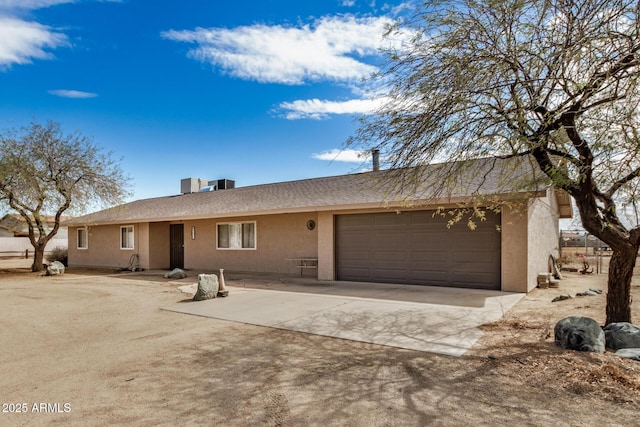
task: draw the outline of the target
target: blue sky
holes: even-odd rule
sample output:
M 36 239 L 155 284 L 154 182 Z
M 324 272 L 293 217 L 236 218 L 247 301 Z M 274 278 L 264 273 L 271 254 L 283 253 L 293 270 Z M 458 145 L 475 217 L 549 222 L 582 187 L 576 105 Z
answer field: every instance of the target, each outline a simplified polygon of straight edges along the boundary
M 377 105 L 363 81 L 383 60 L 377 48 L 395 41 L 382 39 L 383 29 L 411 7 L 407 2 L 370 0 L 269 1 L 230 2 L 195 0 L 0 0 L 0 128 L 6 129 L 55 119 L 68 131 L 79 130 L 112 153 L 132 179 L 134 199 L 179 194 L 180 178 L 234 179 L 239 186 L 351 173 L 369 166 L 367 160 L 343 149 L 345 140 L 357 129 L 356 116 L 369 112 Z

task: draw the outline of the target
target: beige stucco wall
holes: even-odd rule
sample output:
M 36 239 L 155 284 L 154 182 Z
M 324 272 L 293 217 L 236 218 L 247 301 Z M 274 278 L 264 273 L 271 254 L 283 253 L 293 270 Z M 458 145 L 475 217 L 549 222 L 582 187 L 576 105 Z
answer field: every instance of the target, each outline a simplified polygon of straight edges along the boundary
M 300 270 L 286 258 L 318 257 L 318 226 L 313 230 L 307 230 L 307 220 L 318 220 L 316 213 L 271 215 L 254 217 L 211 219 L 192 221 L 184 221 L 184 257 L 186 269 L 216 270 L 220 268 L 239 271 L 267 272 L 289 274 L 299 274 Z M 74 266 L 90 266 L 114 268 L 122 268 L 128 266 L 131 255 L 138 254 L 140 267 L 146 269 L 168 269 L 170 259 L 169 222 L 134 224 L 134 250 L 120 250 L 120 225 L 91 226 L 88 230 L 88 250 L 77 249 L 77 228 L 71 228 L 69 236 L 69 265 Z M 224 250 L 216 249 L 216 224 L 220 222 L 238 222 L 256 221 L 256 250 Z M 304 274 L 316 276 L 316 270 L 308 270 Z M 191 227 L 195 227 L 195 239 L 191 238 Z
M 528 292 L 537 286 L 537 275 L 540 273 L 549 272 L 549 255 L 558 256 L 559 233 L 559 219 L 557 201 L 554 189 L 550 188 L 547 192 L 546 197 L 533 199 L 530 202 L 528 213 L 528 274 Z
M 88 227 L 88 249 L 77 249 L 77 227 L 69 227 L 69 240 L 68 257 L 70 266 L 80 266 L 114 268 L 124 268 L 128 266 L 132 255 L 138 254 L 140 258 L 140 267 L 148 269 L 149 256 L 148 252 L 149 232 L 149 224 L 143 223 L 141 224 L 121 224 L 134 226 L 134 249 L 120 249 L 120 225 L 114 225 L 92 226 Z M 141 252 L 141 245 L 146 246 Z
M 170 222 L 160 222 L 158 223 L 149 223 L 149 247 L 148 251 L 149 261 L 147 269 L 169 269 L 170 265 Z
M 527 254 L 528 250 L 527 241 L 528 237 L 527 218 L 527 211 L 526 206 L 513 208 L 505 205 L 502 210 L 501 219 L 501 270 L 502 290 L 510 292 L 527 292 L 528 281 L 527 264 Z
M 306 224 L 310 220 L 318 222 L 317 213 L 270 215 L 252 217 L 212 219 L 192 221 L 184 221 L 185 231 L 185 239 L 184 250 L 185 268 L 190 269 L 216 270 L 221 268 L 240 271 L 269 272 L 287 274 L 299 274 L 300 272 L 288 258 L 312 257 L 318 257 L 318 226 L 313 230 L 308 230 Z M 249 222 L 256 221 L 256 249 L 232 250 L 216 249 L 216 224 L 227 222 Z M 306 275 L 313 276 L 317 274 L 316 270 L 305 271 Z M 195 227 L 195 239 L 191 238 L 191 227 Z
M 145 269 L 149 269 L 149 223 L 141 223 L 134 226 L 134 235 L 135 233 L 134 244 L 135 248 L 134 253 L 137 253 L 139 257 L 139 264 L 141 268 Z
M 317 227 L 318 231 L 318 280 L 332 281 L 335 280 L 334 227 L 334 212 L 320 212 L 318 215 Z
M 513 209 L 505 206 L 502 213 L 502 290 L 514 292 L 529 292 L 537 286 L 537 277 L 539 273 L 548 272 L 548 259 L 550 254 L 557 257 L 558 251 L 559 227 L 559 218 L 557 202 L 554 191 L 551 187 L 544 196 L 528 200 L 527 205 Z

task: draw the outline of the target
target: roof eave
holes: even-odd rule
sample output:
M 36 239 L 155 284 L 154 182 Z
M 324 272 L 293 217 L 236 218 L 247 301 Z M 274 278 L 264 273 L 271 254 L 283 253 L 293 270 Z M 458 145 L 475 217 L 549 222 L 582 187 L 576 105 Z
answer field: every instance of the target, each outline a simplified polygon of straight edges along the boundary
M 571 196 L 564 190 L 556 189 L 555 193 L 558 206 L 559 216 L 562 219 L 569 219 L 573 218 L 573 209 L 571 200 Z
M 235 212 L 206 213 L 195 215 L 169 216 L 163 217 L 147 217 L 124 219 L 116 219 L 104 221 L 78 221 L 78 219 L 68 221 L 64 224 L 69 227 L 81 227 L 105 225 L 151 223 L 152 222 L 174 222 L 226 218 L 247 217 L 315 212 L 329 212 L 398 209 L 406 210 L 417 209 L 425 209 L 441 207 L 454 207 L 471 202 L 474 198 L 470 196 L 451 197 L 434 199 L 398 200 L 351 204 L 342 204 L 315 206 L 302 206 L 263 210 L 258 210 Z M 503 202 L 523 200 L 536 197 L 543 197 L 547 194 L 545 190 L 532 191 L 506 194 L 493 194 L 483 195 L 486 199 L 496 198 Z

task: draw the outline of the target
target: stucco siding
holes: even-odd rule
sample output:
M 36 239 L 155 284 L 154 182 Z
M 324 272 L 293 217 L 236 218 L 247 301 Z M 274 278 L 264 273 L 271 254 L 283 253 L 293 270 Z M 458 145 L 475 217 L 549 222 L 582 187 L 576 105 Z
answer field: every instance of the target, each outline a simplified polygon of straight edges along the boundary
M 526 206 L 523 213 L 521 209 L 513 209 L 508 206 L 503 206 L 501 220 L 502 221 L 501 228 L 502 239 L 501 244 L 501 268 L 502 290 L 510 292 L 527 292 L 528 285 L 527 264 L 528 248 L 527 243 L 528 235 Z
M 145 242 L 148 247 L 148 224 L 145 223 L 141 224 L 121 224 L 123 225 L 134 225 L 134 249 L 120 249 L 120 225 L 112 225 L 94 226 L 88 227 L 88 249 L 77 249 L 77 227 L 69 227 L 69 266 L 76 266 L 97 267 L 114 268 L 124 268 L 128 266 L 132 255 L 136 254 L 140 254 L 140 245 Z M 143 268 L 147 268 L 143 263 L 144 259 L 148 264 L 148 251 L 144 250 L 140 265 Z M 142 237 L 139 231 L 143 229 Z
M 548 266 L 549 255 L 558 256 L 559 229 L 559 219 L 557 202 L 553 188 L 549 188 L 546 197 L 531 199 L 528 211 L 528 287 L 527 291 L 534 289 L 537 285 L 537 274 L 550 271 Z
M 157 223 L 149 223 L 149 269 L 169 269 L 170 265 L 170 239 L 169 222 L 161 222 Z
M 134 229 L 135 237 L 134 241 L 135 245 L 134 253 L 137 253 L 139 258 L 138 261 L 141 268 L 145 269 L 149 269 L 149 223 L 140 223 L 136 224 Z
M 185 268 L 190 269 L 216 270 L 220 268 L 239 271 L 266 272 L 288 274 L 296 274 L 300 272 L 288 258 L 311 257 L 318 257 L 318 226 L 313 230 L 307 230 L 307 221 L 312 220 L 317 223 L 317 213 L 268 215 L 256 217 L 226 218 L 191 221 L 185 221 L 185 241 L 184 250 Z M 256 249 L 216 249 L 216 229 L 218 223 L 237 222 L 252 222 L 255 221 Z M 191 228 L 195 226 L 195 239 L 191 239 Z
M 335 256 L 334 249 L 335 245 L 334 240 L 334 212 L 320 212 L 318 215 L 317 227 L 318 231 L 318 279 L 321 280 L 330 281 L 335 280 Z

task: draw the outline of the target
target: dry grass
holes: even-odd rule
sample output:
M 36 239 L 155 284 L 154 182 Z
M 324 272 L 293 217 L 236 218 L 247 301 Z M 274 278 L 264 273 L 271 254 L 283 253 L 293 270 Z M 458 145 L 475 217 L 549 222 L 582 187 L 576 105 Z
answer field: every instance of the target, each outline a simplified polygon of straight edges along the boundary
M 590 317 L 603 324 L 605 315 L 606 294 L 590 297 L 577 297 L 569 300 L 552 303 L 554 297 L 562 293 L 576 294 L 592 287 L 606 288 L 606 276 L 570 274 L 562 281 L 559 289 L 536 289 L 527 296 L 499 321 L 486 324 L 481 327 L 485 335 L 475 349 L 477 353 L 484 356 L 491 355 L 486 362 L 491 364 L 504 375 L 515 375 L 523 382 L 542 389 L 553 390 L 560 388 L 566 393 L 600 401 L 634 406 L 640 409 L 640 362 L 620 357 L 608 350 L 604 353 L 586 353 L 562 349 L 554 344 L 554 330 L 556 322 L 567 316 L 583 316 Z M 640 291 L 637 281 L 632 288 L 633 302 L 632 313 L 640 313 Z

